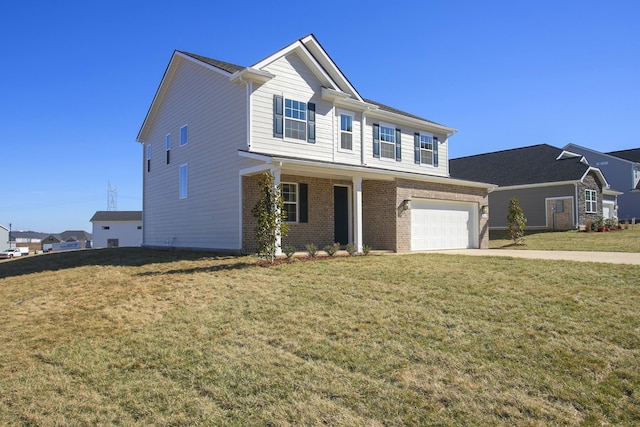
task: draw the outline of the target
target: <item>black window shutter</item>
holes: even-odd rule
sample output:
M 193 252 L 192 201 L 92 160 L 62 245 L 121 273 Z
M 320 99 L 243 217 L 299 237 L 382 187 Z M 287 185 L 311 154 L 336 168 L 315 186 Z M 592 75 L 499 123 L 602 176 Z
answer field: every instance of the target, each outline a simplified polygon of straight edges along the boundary
M 307 104 L 308 114 L 307 126 L 308 128 L 308 143 L 315 143 L 316 137 L 315 111 L 315 104 L 310 102 Z
M 418 132 L 414 133 L 414 161 L 416 164 L 420 164 L 421 162 L 420 147 L 420 135 Z
M 395 152 L 396 157 L 396 161 L 401 161 L 401 132 L 400 128 L 395 130 L 396 136 L 396 154 Z
M 379 125 L 377 124 L 373 124 L 373 156 L 377 158 L 381 157 L 380 156 L 380 142 L 379 129 Z
M 299 223 L 308 223 L 308 184 L 304 183 L 301 183 L 298 185 L 299 189 Z
M 280 95 L 274 95 L 274 99 L 273 112 L 274 116 L 273 121 L 274 119 L 273 127 L 274 137 L 281 138 L 283 137 L 283 97 Z
M 437 167 L 438 165 L 438 139 L 437 137 L 433 137 L 433 165 Z

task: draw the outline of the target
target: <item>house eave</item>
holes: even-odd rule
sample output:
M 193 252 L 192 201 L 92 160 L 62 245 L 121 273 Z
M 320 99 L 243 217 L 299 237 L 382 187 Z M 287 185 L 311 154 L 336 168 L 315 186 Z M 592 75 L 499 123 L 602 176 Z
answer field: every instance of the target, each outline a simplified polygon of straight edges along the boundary
M 275 167 L 297 171 L 302 174 L 308 173 L 325 174 L 335 176 L 339 175 L 346 178 L 359 177 L 366 179 L 386 180 L 391 181 L 398 178 L 417 181 L 464 186 L 475 188 L 485 188 L 489 192 L 493 191 L 497 186 L 493 184 L 463 180 L 449 177 L 445 177 L 408 172 L 404 172 L 367 166 L 325 162 L 296 158 L 285 157 L 261 153 L 249 152 L 239 150 L 239 155 L 253 160 L 260 161 Z
M 260 70 L 250 67 L 241 70 L 234 73 L 229 77 L 232 82 L 239 82 L 250 81 L 258 83 L 263 84 L 269 81 L 275 77 L 272 73 L 262 70 Z

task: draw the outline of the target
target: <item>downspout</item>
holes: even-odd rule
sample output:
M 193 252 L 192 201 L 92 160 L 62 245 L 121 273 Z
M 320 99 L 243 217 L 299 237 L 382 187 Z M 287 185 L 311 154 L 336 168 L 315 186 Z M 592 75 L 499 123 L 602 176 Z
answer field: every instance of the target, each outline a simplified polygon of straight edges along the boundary
M 366 110 L 364 110 L 363 112 L 362 110 L 361 121 L 361 137 L 360 141 L 361 149 L 361 165 L 366 165 L 365 158 L 364 144 L 364 140 L 366 117 Z
M 578 229 L 579 227 L 579 207 L 578 188 L 578 183 L 574 181 L 575 195 L 575 228 Z

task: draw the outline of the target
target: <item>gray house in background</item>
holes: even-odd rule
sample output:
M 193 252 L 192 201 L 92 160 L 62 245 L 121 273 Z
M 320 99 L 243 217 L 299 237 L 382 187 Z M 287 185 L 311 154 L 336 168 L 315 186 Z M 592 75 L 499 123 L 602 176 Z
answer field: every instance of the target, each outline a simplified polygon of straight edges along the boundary
M 575 229 L 589 221 L 595 221 L 604 216 L 613 217 L 616 198 L 619 192 L 611 190 L 602 172 L 597 168 L 589 165 L 582 155 L 574 153 L 544 144 L 465 157 L 450 160 L 449 166 L 451 176 L 459 179 L 475 180 L 497 184 L 497 188 L 489 194 L 489 228 L 505 228 L 507 224 L 507 215 L 509 203 L 512 198 L 517 198 L 527 220 L 527 227 L 541 229 Z
M 640 148 L 605 153 L 573 144 L 569 144 L 563 148 L 569 151 L 583 155 L 591 165 L 600 169 L 606 177 L 611 187 L 622 192 L 618 197 L 618 205 L 617 216 L 621 221 L 636 218 L 636 223 L 640 217 Z

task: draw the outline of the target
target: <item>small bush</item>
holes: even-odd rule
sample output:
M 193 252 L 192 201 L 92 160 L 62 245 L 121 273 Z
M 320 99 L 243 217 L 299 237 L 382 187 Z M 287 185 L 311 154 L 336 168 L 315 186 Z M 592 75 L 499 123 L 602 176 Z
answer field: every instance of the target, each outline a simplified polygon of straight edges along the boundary
M 283 249 L 283 251 L 287 259 L 291 259 L 291 258 L 294 254 L 296 252 L 296 248 L 292 245 L 285 245 Z
M 356 247 L 353 243 L 350 243 L 346 245 L 346 250 L 350 256 L 354 256 L 357 252 L 357 248 Z
M 363 245 L 363 253 L 365 256 L 369 254 L 371 252 L 372 248 L 368 245 L 364 244 L 366 245 Z
M 334 243 L 330 245 L 326 245 L 323 249 L 329 256 L 333 256 L 336 254 L 340 247 L 340 244 L 338 243 Z
M 317 255 L 318 249 L 316 245 L 314 244 L 306 244 L 305 247 L 307 253 L 310 258 L 315 258 Z

